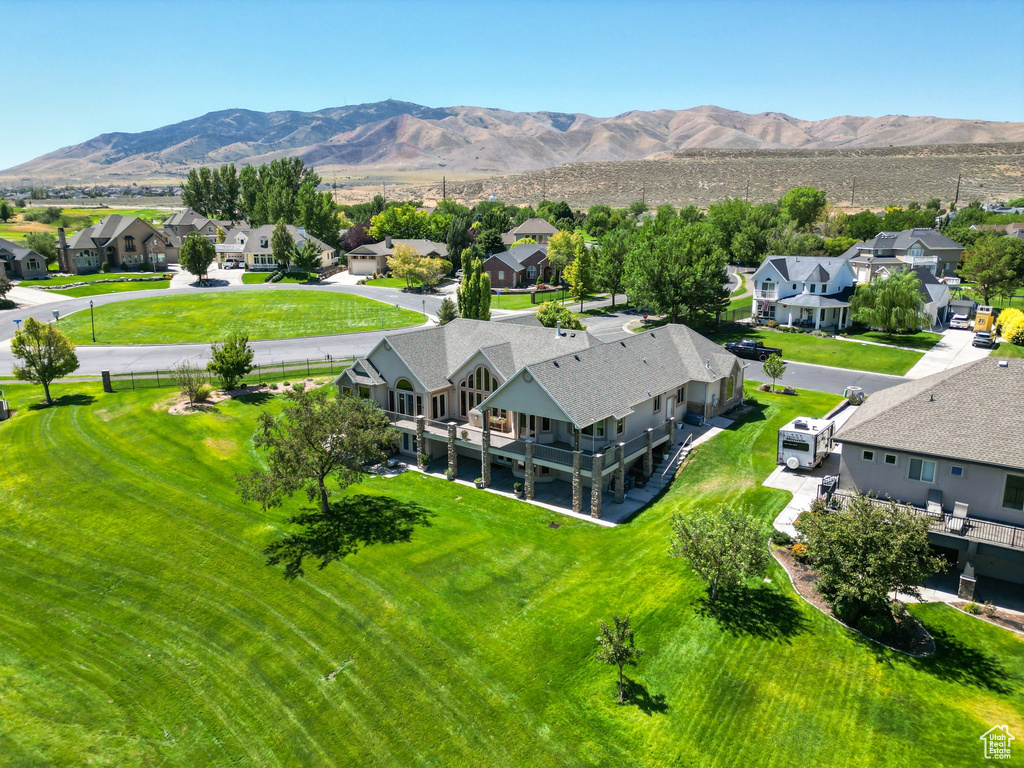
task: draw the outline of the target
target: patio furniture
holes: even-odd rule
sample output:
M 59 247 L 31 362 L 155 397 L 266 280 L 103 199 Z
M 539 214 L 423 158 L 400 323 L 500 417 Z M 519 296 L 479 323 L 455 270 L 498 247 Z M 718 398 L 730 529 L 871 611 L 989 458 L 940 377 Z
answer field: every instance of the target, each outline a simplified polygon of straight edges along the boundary
M 929 490 L 926 507 L 929 514 L 938 516 L 942 514 L 942 490 L 934 488 Z
M 968 504 L 963 502 L 955 502 L 954 509 L 952 515 L 947 524 L 947 529 L 952 532 L 962 533 L 966 523 L 967 519 Z

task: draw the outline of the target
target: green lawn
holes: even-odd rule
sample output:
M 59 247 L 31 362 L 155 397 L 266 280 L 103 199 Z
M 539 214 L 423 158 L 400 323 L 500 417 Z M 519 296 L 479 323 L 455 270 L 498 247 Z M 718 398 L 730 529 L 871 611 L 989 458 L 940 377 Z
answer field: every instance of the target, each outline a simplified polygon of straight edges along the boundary
M 737 277 L 739 281 L 739 285 L 730 295 L 731 299 L 737 297 L 741 294 L 746 290 L 746 276 L 742 273 L 736 273 L 736 277 Z
M 384 277 L 385 278 L 369 279 L 366 281 L 366 285 L 371 286 L 399 289 L 403 289 L 407 287 L 407 283 L 404 279 Z
M 206 342 L 221 339 L 234 330 L 247 332 L 252 340 L 338 334 L 417 325 L 425 320 L 423 314 L 352 295 L 312 290 L 260 290 L 262 291 L 193 293 L 173 296 L 147 298 L 105 305 L 95 309 L 96 336 L 98 344 L 140 344 Z M 60 321 L 62 329 L 76 344 L 90 343 L 91 335 L 89 312 L 78 312 Z
M 242 284 L 262 284 L 268 282 L 268 279 L 272 273 L 258 272 L 247 272 L 242 275 Z M 309 284 L 308 278 L 299 278 L 291 276 L 285 276 L 277 283 Z
M 57 295 L 80 297 L 122 292 L 142 291 L 169 288 L 170 280 L 161 281 L 129 282 L 103 283 L 93 283 L 89 285 L 55 291 Z
M 923 352 L 935 346 L 942 338 L 941 334 L 924 331 L 913 334 L 896 334 L 891 337 L 882 332 L 861 330 L 853 331 L 844 331 L 849 338 L 875 342 L 888 345 L 916 349 Z
M 1006 358 L 1024 358 L 1024 346 L 1019 346 L 1004 342 L 1000 342 L 992 349 L 991 356 Z
M 765 345 L 782 349 L 784 360 L 810 363 L 857 370 L 900 375 L 904 374 L 921 358 L 923 353 L 813 336 L 809 334 L 783 333 L 747 326 L 724 325 L 720 331 L 707 333 L 707 337 L 721 344 L 747 338 L 761 340 Z
M 303 499 L 266 512 L 238 500 L 230 477 L 253 463 L 251 440 L 258 413 L 279 408 L 276 398 L 223 404 L 201 415 L 169 416 L 166 390 L 103 394 L 96 384 L 56 386 L 61 406 L 32 412 L 39 388 L 4 386 L 17 414 L 2 426 L 0 544 L 0 756 L 10 765 L 469 766 L 683 766 L 959 766 L 981 764 L 979 736 L 996 723 L 1024 732 L 1024 642 L 1010 633 L 938 605 L 913 608 L 939 639 L 939 655 L 921 662 L 867 644 L 799 600 L 777 566 L 770 584 L 750 585 L 750 602 L 712 614 L 703 606 L 703 586 L 682 563 L 666 556 L 669 516 L 673 510 L 730 503 L 769 521 L 789 495 L 759 485 L 773 467 L 777 427 L 795 415 L 823 414 L 836 397 L 802 393 L 797 397 L 757 395 L 748 418 L 701 447 L 667 496 L 629 524 L 610 530 L 417 473 L 369 481 L 349 491 L 421 503 L 435 513 L 430 527 L 416 529 L 408 543 L 375 546 L 291 583 L 265 564 L 260 550 L 281 536 Z M 629 675 L 637 681 L 629 706 L 614 704 L 614 670 L 593 661 L 597 622 L 629 611 L 646 657 Z M 463 460 L 466 478 L 478 471 Z
M 559 300 L 562 294 L 560 290 L 540 291 L 536 292 L 536 304 L 531 303 L 531 296 L 530 292 L 493 294 L 491 298 L 491 306 L 498 309 L 513 310 L 530 308 L 549 301 Z M 571 301 L 566 293 L 567 301 Z
M 43 286 L 54 286 L 101 280 L 109 280 L 124 277 L 155 277 L 159 276 L 152 273 L 146 273 L 134 272 L 130 273 L 122 272 L 111 272 L 107 273 L 96 273 L 80 275 L 61 275 L 39 280 L 23 280 L 19 284 L 26 287 Z M 164 277 L 169 280 L 172 273 L 164 273 Z

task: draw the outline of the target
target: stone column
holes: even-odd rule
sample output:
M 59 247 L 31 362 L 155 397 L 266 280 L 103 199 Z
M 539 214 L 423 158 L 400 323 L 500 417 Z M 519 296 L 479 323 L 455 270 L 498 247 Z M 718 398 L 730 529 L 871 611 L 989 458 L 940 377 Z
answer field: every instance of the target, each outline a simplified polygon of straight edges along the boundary
M 534 443 L 532 439 L 528 439 L 525 443 L 525 464 L 524 495 L 527 500 L 533 500 L 534 496 Z
M 418 467 L 422 470 L 426 470 L 426 463 L 423 459 L 423 456 L 426 452 L 425 429 L 425 416 L 415 416 L 416 432 L 416 440 L 417 462 Z
M 572 511 L 576 514 L 580 514 L 582 509 L 582 479 L 581 475 L 582 453 L 580 450 L 573 451 L 572 468 Z
M 646 429 L 646 450 L 643 461 L 643 470 L 645 478 L 650 478 L 654 472 L 653 455 L 653 428 Z
M 490 487 L 490 415 L 487 411 L 483 411 L 483 431 L 480 435 L 480 477 L 483 478 L 483 487 Z
M 457 477 L 457 461 L 456 438 L 457 423 L 453 422 L 449 422 L 447 426 L 447 450 L 448 468 L 452 473 L 453 477 Z
M 668 420 L 669 424 L 669 432 L 668 430 L 669 439 L 668 444 L 671 446 L 675 444 L 675 422 L 674 413 L 670 415 Z
M 620 442 L 618 445 L 619 461 L 614 473 L 614 493 L 615 503 L 620 504 L 624 502 L 624 473 L 626 453 L 625 448 L 625 443 Z
M 591 502 L 591 517 L 596 518 L 601 518 L 601 512 L 603 489 L 603 477 L 602 473 L 603 465 L 603 454 L 597 454 L 593 456 L 592 475 Z

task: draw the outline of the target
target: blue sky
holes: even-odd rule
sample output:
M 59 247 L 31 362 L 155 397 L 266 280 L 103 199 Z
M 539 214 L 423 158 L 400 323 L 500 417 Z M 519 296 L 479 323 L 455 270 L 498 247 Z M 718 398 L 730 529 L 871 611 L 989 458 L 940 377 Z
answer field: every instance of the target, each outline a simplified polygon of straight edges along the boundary
M 607 116 L 633 109 L 682 108 L 709 103 L 746 112 L 777 111 L 810 120 L 841 114 L 878 115 L 890 113 L 1024 122 L 1024 4 L 893 0 L 886 2 L 601 2 L 323 2 L 250 0 L 246 2 L 63 2 L 4 2 L 1 17 L 7 30 L 38 30 L 38 34 L 22 37 L 7 76 L 0 127 L 0 169 L 106 132 L 147 130 L 224 108 L 309 110 L 393 98 L 434 106 L 469 104 L 518 110 L 553 110 Z

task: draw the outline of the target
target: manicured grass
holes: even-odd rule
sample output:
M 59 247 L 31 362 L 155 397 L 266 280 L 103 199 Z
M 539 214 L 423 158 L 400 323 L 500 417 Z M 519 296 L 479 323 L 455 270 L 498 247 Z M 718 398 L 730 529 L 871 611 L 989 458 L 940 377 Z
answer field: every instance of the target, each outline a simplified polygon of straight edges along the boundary
M 1005 342 L 1001 342 L 991 351 L 991 356 L 1014 359 L 1019 358 L 1024 358 L 1024 346 L 1018 346 Z
M 742 298 L 732 299 L 729 303 L 727 309 L 729 311 L 739 311 L 749 316 L 753 303 L 753 296 L 747 296 Z
M 367 481 L 349 493 L 382 494 L 424 505 L 435 513 L 430 527 L 416 529 L 407 543 L 374 546 L 292 583 L 264 563 L 261 549 L 282 535 L 302 499 L 267 512 L 238 500 L 230 477 L 253 464 L 251 438 L 258 413 L 279 409 L 277 398 L 221 404 L 204 414 L 169 416 L 166 390 L 105 395 L 95 384 L 57 386 L 62 406 L 31 412 L 40 390 L 19 385 L 5 387 L 17 414 L 3 425 L 0 536 L 0 752 L 10 764 L 174 765 L 583 766 L 960 766 L 980 763 L 978 737 L 997 722 L 1024 731 L 1024 642 L 1007 632 L 940 605 L 913 608 L 939 638 L 939 656 L 919 662 L 864 642 L 799 600 L 777 566 L 770 584 L 751 585 L 752 602 L 712 614 L 705 607 L 703 586 L 685 566 L 665 554 L 672 511 L 729 503 L 769 521 L 789 495 L 759 485 L 773 467 L 777 427 L 795 415 L 822 414 L 837 398 L 801 392 L 797 397 L 757 395 L 745 419 L 700 448 L 665 498 L 628 525 L 609 530 L 418 473 Z M 645 658 L 627 674 L 638 682 L 630 705 L 614 704 L 614 670 L 593 660 L 597 623 L 630 612 Z M 465 478 L 478 471 L 463 459 Z
M 370 279 L 366 281 L 366 285 L 371 286 L 399 289 L 399 290 L 407 287 L 407 283 L 404 279 L 383 277 L 385 278 Z
M 782 348 L 784 360 L 810 363 L 857 370 L 900 375 L 904 374 L 922 357 L 922 353 L 858 343 L 836 339 L 828 339 L 805 334 L 775 332 L 765 329 L 746 326 L 730 325 L 704 335 L 721 344 L 748 338 L 762 341 L 767 346 Z
M 531 296 L 530 292 L 493 294 L 491 298 L 491 304 L 492 308 L 509 310 L 524 309 L 537 306 L 548 301 L 560 300 L 562 292 L 559 290 L 541 291 L 536 292 L 536 304 L 531 303 Z
M 98 283 L 55 291 L 55 293 L 64 296 L 80 297 L 122 292 L 142 291 L 168 288 L 170 284 L 169 279 L 159 281 Z
M 737 288 L 730 294 L 730 297 L 733 298 L 737 297 L 741 294 L 746 290 L 746 276 L 742 273 L 737 272 L 736 277 L 738 278 L 739 284 Z
M 95 314 L 97 344 L 140 344 L 206 342 L 222 339 L 233 330 L 246 331 L 252 340 L 338 334 L 417 325 L 425 320 L 423 314 L 348 294 L 295 289 L 198 293 L 140 299 L 96 307 Z M 77 343 L 91 343 L 90 314 L 79 312 L 61 320 L 62 329 Z
M 889 336 L 883 332 L 859 330 L 844 331 L 849 338 L 875 342 L 888 345 L 909 348 L 925 351 L 935 346 L 942 338 L 941 334 L 924 331 L 913 334 L 896 334 Z
M 107 273 L 96 273 L 80 275 L 69 275 L 53 276 L 46 279 L 21 281 L 20 285 L 28 287 L 39 286 L 54 286 L 101 280 L 107 280 L 125 277 L 157 277 L 159 274 L 135 272 L 119 272 L 115 271 Z M 165 272 L 164 277 L 169 280 L 172 274 Z
M 271 273 L 257 272 L 247 272 L 242 275 L 242 284 L 262 284 L 267 282 Z M 302 279 L 295 277 L 286 275 L 277 283 L 309 284 L 308 278 Z

